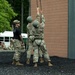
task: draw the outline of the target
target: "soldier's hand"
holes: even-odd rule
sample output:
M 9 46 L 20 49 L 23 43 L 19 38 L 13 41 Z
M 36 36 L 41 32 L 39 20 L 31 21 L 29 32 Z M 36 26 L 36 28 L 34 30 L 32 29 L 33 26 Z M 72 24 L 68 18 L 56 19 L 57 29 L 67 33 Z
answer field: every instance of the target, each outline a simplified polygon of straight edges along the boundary
M 14 39 L 9 40 L 12 42 L 14 42 Z
M 37 14 L 39 15 L 40 14 L 40 10 L 38 6 L 37 8 Z
M 22 42 L 21 45 L 24 46 L 24 42 Z
M 39 7 L 37 7 L 37 11 L 39 11 Z

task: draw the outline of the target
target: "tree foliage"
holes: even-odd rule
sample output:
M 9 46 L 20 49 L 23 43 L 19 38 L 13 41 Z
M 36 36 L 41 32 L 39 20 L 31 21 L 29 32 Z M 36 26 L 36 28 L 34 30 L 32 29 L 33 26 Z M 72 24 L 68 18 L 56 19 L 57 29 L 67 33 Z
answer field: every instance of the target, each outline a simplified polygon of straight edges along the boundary
M 23 1 L 23 11 L 24 9 L 23 14 L 24 12 L 23 17 L 23 23 L 24 21 L 23 26 L 23 32 L 26 32 L 27 30 L 26 26 L 27 24 L 27 20 L 26 20 L 29 14 L 29 0 L 12 0 L 7 0 L 11 5 L 13 9 L 13 10 L 17 13 L 19 14 L 14 18 L 11 20 L 11 24 L 13 20 L 16 19 L 20 20 L 21 22 L 21 8 L 22 10 L 21 5 L 22 1 Z
M 2 32 L 6 30 L 11 30 L 10 23 L 11 19 L 17 15 L 13 10 L 11 6 L 8 2 L 9 1 L 4 0 L 0 0 L 0 32 Z

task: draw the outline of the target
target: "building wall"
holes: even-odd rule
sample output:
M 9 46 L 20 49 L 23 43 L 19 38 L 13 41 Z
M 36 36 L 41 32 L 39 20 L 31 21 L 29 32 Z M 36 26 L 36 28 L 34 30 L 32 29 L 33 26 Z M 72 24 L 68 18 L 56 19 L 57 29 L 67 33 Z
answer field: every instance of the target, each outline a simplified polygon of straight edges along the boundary
M 67 57 L 68 51 L 68 0 L 41 0 L 42 2 L 43 12 L 45 16 L 46 20 L 45 33 L 45 39 L 48 51 L 50 56 L 54 56 Z M 35 20 L 36 12 L 36 0 L 31 0 L 31 14 Z

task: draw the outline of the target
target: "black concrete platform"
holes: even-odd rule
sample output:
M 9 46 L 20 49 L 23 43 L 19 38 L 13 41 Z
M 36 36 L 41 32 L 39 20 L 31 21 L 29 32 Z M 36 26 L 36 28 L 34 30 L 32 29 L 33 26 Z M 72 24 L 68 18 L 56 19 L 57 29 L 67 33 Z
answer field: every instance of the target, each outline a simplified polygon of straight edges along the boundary
M 11 50 L 4 50 L 0 51 L 0 63 L 8 63 L 12 62 L 13 55 L 15 51 Z M 26 54 L 25 50 L 21 50 L 21 62 L 24 62 L 26 57 Z
M 0 52 L 0 75 L 75 75 L 75 60 L 73 59 L 63 58 L 55 56 L 51 56 L 51 63 L 54 65 L 52 67 L 48 67 L 47 64 L 47 62 L 42 63 L 44 64 L 38 63 L 38 68 L 34 68 L 33 65 L 32 58 L 31 56 L 31 61 L 30 65 L 26 65 L 25 61 L 26 63 L 26 53 L 22 53 L 21 58 L 21 62 L 25 65 L 20 67 L 21 66 L 17 66 L 11 65 L 13 54 L 15 52 L 11 52 L 7 51 L 9 52 Z

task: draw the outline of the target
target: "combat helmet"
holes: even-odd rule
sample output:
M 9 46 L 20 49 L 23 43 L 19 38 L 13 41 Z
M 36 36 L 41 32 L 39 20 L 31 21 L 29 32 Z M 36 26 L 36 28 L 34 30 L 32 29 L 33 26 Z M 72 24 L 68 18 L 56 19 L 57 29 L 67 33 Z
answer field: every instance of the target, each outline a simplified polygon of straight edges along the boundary
M 28 15 L 27 20 L 30 24 L 31 23 L 33 19 L 31 18 L 33 17 L 29 16 Z
M 39 24 L 40 23 L 36 20 L 33 21 L 33 26 L 36 28 L 38 28 Z

